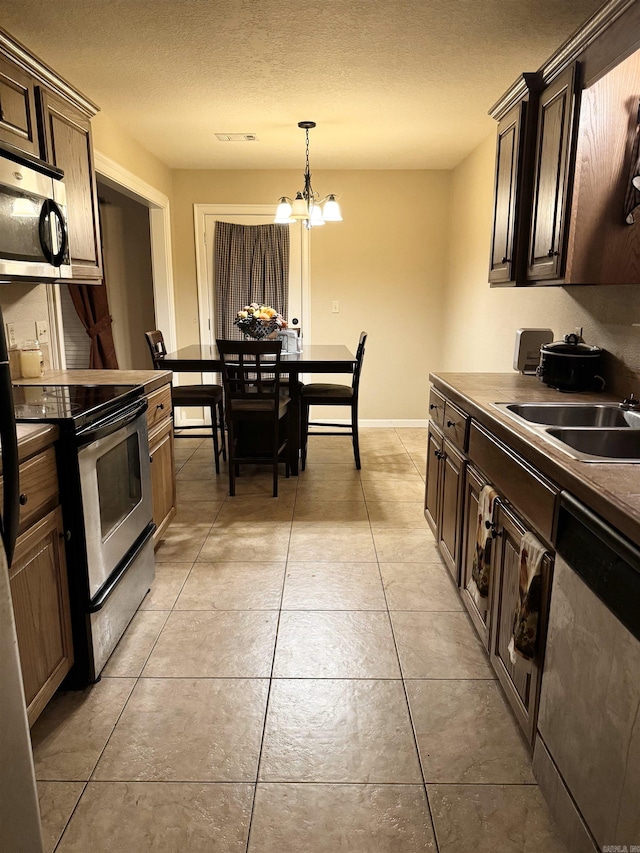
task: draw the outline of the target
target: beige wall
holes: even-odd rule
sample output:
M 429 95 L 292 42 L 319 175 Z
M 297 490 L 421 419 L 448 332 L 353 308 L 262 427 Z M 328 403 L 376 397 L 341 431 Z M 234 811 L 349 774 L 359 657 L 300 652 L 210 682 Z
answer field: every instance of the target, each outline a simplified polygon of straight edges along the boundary
M 640 328 L 632 324 L 640 324 L 640 285 L 616 286 L 517 288 L 489 288 L 487 278 L 493 184 L 495 141 L 493 134 L 452 172 L 447 284 L 443 318 L 443 343 L 438 369 L 449 371 L 512 371 L 515 331 L 521 327 L 552 327 L 556 339 L 582 325 L 585 341 L 607 349 L 607 375 L 610 389 L 619 393 L 640 392 Z
M 400 171 L 313 172 L 313 184 L 321 193 L 334 192 L 340 196 L 344 221 L 311 231 L 312 334 L 314 343 L 345 343 L 354 350 L 361 330 L 369 332 L 361 395 L 361 417 L 366 418 L 414 419 L 427 417 L 427 375 L 438 363 L 445 270 L 450 172 Z M 193 216 L 193 203 L 244 204 L 275 203 L 282 193 L 293 194 L 301 183 L 300 171 L 205 172 L 180 170 L 174 174 L 174 247 L 178 341 L 180 346 L 197 341 L 198 328 Z M 340 301 L 340 314 L 331 313 L 331 301 Z
M 93 119 L 91 123 L 94 149 L 113 160 L 135 175 L 172 199 L 173 187 L 172 170 L 150 152 L 103 112 L 99 112 Z

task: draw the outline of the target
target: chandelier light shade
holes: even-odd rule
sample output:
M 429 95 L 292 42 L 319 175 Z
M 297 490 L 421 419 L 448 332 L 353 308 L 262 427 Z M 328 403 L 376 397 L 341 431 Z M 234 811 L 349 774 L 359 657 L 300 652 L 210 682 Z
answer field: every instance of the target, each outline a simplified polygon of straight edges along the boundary
M 278 224 L 286 224 L 298 221 L 302 221 L 307 229 L 323 225 L 327 222 L 335 222 L 342 221 L 341 210 L 334 194 L 330 194 L 322 198 L 312 189 L 309 159 L 309 130 L 315 127 L 316 123 L 312 121 L 300 121 L 297 126 L 305 130 L 306 144 L 306 165 L 304 175 L 304 187 L 302 191 L 298 191 L 294 199 L 284 196 L 280 198 L 274 221 Z

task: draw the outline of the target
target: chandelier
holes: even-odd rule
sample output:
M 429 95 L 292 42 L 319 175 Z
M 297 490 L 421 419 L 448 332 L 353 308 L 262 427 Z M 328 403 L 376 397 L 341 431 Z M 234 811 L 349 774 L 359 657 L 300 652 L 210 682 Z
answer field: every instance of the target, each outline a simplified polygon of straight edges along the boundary
M 274 222 L 280 224 L 285 224 L 298 221 L 302 221 L 307 229 L 325 224 L 327 222 L 342 221 L 342 218 L 339 205 L 334 194 L 330 194 L 322 198 L 312 189 L 309 159 L 309 130 L 317 126 L 314 121 L 300 121 L 297 126 L 305 130 L 306 142 L 306 166 L 304 176 L 304 189 L 298 192 L 293 200 L 285 196 L 280 198 Z

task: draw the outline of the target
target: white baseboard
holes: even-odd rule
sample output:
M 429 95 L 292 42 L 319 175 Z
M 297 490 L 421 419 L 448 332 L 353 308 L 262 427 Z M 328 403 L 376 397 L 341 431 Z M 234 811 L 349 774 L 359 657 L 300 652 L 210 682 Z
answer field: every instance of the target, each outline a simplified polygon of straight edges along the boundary
M 377 428 L 396 429 L 411 428 L 415 429 L 422 428 L 426 429 L 429 423 L 428 419 L 360 419 L 358 421 L 360 428 Z M 347 427 L 350 423 L 350 419 L 343 419 L 337 418 L 331 420 L 332 423 L 344 424 Z M 314 422 L 320 424 L 330 419 L 326 418 L 322 418 Z

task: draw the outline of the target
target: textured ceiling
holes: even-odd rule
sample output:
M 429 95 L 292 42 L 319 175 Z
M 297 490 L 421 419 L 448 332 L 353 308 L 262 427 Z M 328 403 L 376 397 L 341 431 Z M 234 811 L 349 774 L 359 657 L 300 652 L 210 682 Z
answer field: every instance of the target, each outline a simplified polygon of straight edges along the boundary
M 403 169 L 452 168 L 493 130 L 486 112 L 522 71 L 533 71 L 602 4 L 597 0 L 334 0 L 298 2 L 287 0 L 79 0 L 2 0 L 0 24 L 84 93 L 170 167 L 208 169 L 297 168 L 304 162 L 304 136 L 296 122 L 309 118 L 319 125 L 311 134 L 311 165 L 323 169 Z M 220 143 L 214 133 L 257 133 L 258 143 Z

